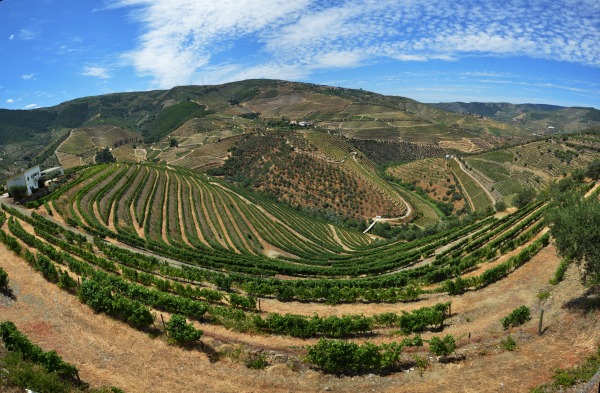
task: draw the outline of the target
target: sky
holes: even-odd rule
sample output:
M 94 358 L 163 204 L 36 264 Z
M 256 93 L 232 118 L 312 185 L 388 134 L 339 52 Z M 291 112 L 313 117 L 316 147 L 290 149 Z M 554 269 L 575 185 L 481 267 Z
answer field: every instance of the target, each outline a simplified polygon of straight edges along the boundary
M 600 1 L 596 0 L 392 0 L 6 0 L 0 0 L 0 108 L 27 109 L 50 106 L 76 98 L 118 92 L 166 89 L 179 85 L 210 85 L 252 78 L 280 79 L 363 89 L 383 94 L 404 96 L 423 102 L 491 102 L 536 103 L 600 108 Z

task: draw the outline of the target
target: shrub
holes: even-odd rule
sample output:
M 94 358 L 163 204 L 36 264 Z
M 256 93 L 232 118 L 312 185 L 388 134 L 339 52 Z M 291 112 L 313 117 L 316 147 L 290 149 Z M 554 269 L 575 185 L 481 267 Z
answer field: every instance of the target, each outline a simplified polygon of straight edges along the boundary
M 9 282 L 8 275 L 0 266 L 0 291 L 3 291 L 8 289 L 8 284 Z
M 430 351 L 437 356 L 442 356 L 446 357 L 456 350 L 457 346 L 454 337 L 451 335 L 447 335 L 442 339 L 435 337 L 431 338 L 428 342 Z
M 266 355 L 258 353 L 250 356 L 246 363 L 246 366 L 251 369 L 263 369 L 267 367 L 268 363 L 266 359 Z
M 199 340 L 203 333 L 203 331 L 195 328 L 191 323 L 187 323 L 186 319 L 181 315 L 177 314 L 173 314 L 170 319 L 166 324 L 166 329 L 169 339 L 180 345 L 191 343 L 195 341 Z
M 396 365 L 400 357 L 402 350 L 402 344 L 394 342 L 388 344 L 376 345 L 367 341 L 361 345 L 351 342 L 339 340 L 320 339 L 316 345 L 311 346 L 307 346 L 307 355 L 306 359 L 310 362 L 318 366 L 327 372 L 342 373 L 347 371 L 354 372 L 366 370 L 378 370 L 390 368 Z
M 8 191 L 10 196 L 15 199 L 20 199 L 26 196 L 27 196 L 27 187 L 25 186 L 13 186 L 8 189 Z
M 568 259 L 562 259 L 560 263 L 555 272 L 553 277 L 549 281 L 551 285 L 556 285 L 562 281 L 563 281 L 566 273 L 566 271 L 570 263 Z
M 500 343 L 500 347 L 505 350 L 510 351 L 512 351 L 516 349 L 517 345 L 516 341 L 515 341 L 510 334 L 506 338 L 501 340 Z
M 494 207 L 497 212 L 502 212 L 506 210 L 507 206 L 505 202 L 503 201 L 499 201 L 495 203 Z
M 500 321 L 504 329 L 507 329 L 512 326 L 513 327 L 519 326 L 525 323 L 531 319 L 529 307 L 525 306 L 520 306 L 514 310 L 507 316 Z

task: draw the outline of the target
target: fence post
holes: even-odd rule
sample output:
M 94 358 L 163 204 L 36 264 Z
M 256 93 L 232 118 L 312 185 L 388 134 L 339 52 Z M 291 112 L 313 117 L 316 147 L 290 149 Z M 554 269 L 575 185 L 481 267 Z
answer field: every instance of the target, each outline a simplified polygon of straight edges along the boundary
M 168 333 L 166 327 L 166 326 L 163 315 L 162 313 L 160 314 L 164 330 L 165 332 L 165 334 L 168 338 Z
M 543 318 L 544 312 L 544 311 L 543 307 L 540 311 L 540 315 L 538 329 L 538 335 L 541 335 L 542 333 Z

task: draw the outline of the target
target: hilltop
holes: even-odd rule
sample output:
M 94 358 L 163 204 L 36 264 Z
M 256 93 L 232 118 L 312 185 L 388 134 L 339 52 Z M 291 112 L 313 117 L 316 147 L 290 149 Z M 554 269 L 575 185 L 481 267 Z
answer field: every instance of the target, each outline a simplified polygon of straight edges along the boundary
M 269 127 L 274 122 L 302 121 L 353 139 L 400 141 L 430 144 L 452 151 L 480 151 L 504 144 L 509 139 L 531 137 L 532 127 L 527 121 L 555 113 L 562 113 L 570 119 L 568 126 L 556 120 L 554 130 L 580 131 L 582 127 L 600 124 L 595 109 L 530 106 L 539 109 L 520 121 L 505 121 L 507 116 L 521 119 L 520 112 L 502 116 L 491 116 L 488 112 L 497 114 L 499 110 L 489 109 L 480 116 L 464 116 L 463 112 L 480 114 L 472 105 L 426 105 L 405 97 L 386 96 L 362 90 L 274 80 L 248 80 L 213 86 L 182 86 L 167 90 L 121 93 L 75 99 L 52 107 L 29 110 L 0 110 L 0 146 L 5 151 L 0 167 L 7 175 L 35 163 L 58 164 L 54 152 L 58 150 L 61 163 L 89 163 L 98 148 L 124 146 L 119 153 L 125 159 L 135 160 L 143 154 L 134 150 L 132 141 L 143 141 L 143 147 L 150 148 L 147 158 L 153 159 L 160 155 L 162 149 L 153 150 L 173 136 L 179 139 L 179 146 L 195 147 L 185 154 L 180 150 L 175 158 L 165 153 L 158 158 L 167 162 L 184 158 L 203 157 L 197 165 L 209 165 L 220 160 L 223 154 L 212 154 L 201 147 L 211 142 Z M 98 135 L 111 130 L 111 136 Z M 82 134 L 91 133 L 88 141 Z M 503 108 L 508 105 L 492 104 Z

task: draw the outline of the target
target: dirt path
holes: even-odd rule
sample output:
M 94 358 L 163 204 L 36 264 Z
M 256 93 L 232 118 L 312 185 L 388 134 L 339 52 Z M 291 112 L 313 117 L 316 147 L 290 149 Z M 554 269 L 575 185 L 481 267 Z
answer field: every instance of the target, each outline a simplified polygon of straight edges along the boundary
M 191 215 L 190 219 L 192 219 L 194 224 L 197 236 L 201 243 L 207 246 L 210 246 L 206 239 L 205 239 L 199 224 L 198 218 L 196 214 L 196 210 L 194 206 L 192 187 L 188 178 L 184 178 L 187 184 L 188 188 L 188 195 Z
M 194 247 L 188 238 L 185 229 L 185 223 L 183 215 L 182 200 L 182 188 L 181 179 L 177 176 L 177 183 L 178 189 L 177 193 L 178 203 L 178 219 L 180 224 L 179 227 L 180 231 L 180 235 L 183 241 L 186 245 L 190 247 Z
M 337 232 L 335 227 L 331 224 L 329 224 L 329 228 L 332 234 L 333 239 L 346 251 L 352 251 L 352 249 L 347 246 L 340 238 Z
M 489 200 L 491 201 L 492 205 L 496 204 L 495 203 L 495 200 L 491 193 L 488 191 L 486 187 L 484 187 L 482 183 L 476 178 L 466 170 L 462 162 L 455 157 L 454 159 L 459 165 L 461 170 L 480 186 L 485 192 Z
M 162 213 L 161 232 L 161 237 L 164 242 L 168 245 L 172 244 L 169 241 L 167 234 L 168 229 L 167 227 L 165 218 L 168 213 L 168 200 L 169 188 L 171 185 L 171 177 L 168 171 L 164 171 L 166 178 L 164 189 L 163 198 L 161 205 Z
M 593 194 L 598 188 L 600 186 L 600 182 L 598 181 L 596 181 L 595 185 L 586 193 L 584 197 L 587 198 Z
M 209 216 L 206 204 L 207 202 L 207 198 L 206 194 L 202 188 L 200 184 L 197 183 L 195 179 L 193 179 L 194 183 L 195 183 L 201 199 L 198 203 L 201 203 L 201 206 L 204 217 L 204 219 L 208 225 L 210 230 L 214 235 L 215 241 L 216 239 L 223 248 L 227 249 L 228 247 L 225 241 L 219 235 L 217 231 L 215 226 L 216 224 L 212 222 L 211 217 Z

